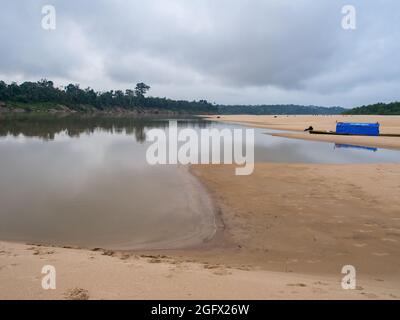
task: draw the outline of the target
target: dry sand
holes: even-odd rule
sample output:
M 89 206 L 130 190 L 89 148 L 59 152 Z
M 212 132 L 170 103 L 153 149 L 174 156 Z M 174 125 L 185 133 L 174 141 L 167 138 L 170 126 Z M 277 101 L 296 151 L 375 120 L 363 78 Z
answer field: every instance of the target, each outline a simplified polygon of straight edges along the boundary
M 400 137 L 378 137 L 356 136 L 343 136 L 321 135 L 310 134 L 303 130 L 311 126 L 316 130 L 322 130 L 335 131 L 336 126 L 336 122 L 379 122 L 381 126 L 380 130 L 382 134 L 400 134 L 400 116 L 358 116 L 354 115 L 310 116 L 306 115 L 276 116 L 266 116 L 262 115 L 258 116 L 252 115 L 225 115 L 223 116 L 207 116 L 207 118 L 216 121 L 227 122 L 253 126 L 253 127 L 266 128 L 278 130 L 295 131 L 292 133 L 278 133 L 273 135 L 290 138 L 341 143 L 383 148 L 400 149 Z
M 339 277 L 325 277 L 258 270 L 248 271 L 229 268 L 220 265 L 204 264 L 189 262 L 181 262 L 167 256 L 151 256 L 128 254 L 109 256 L 107 252 L 93 252 L 84 250 L 33 246 L 0 242 L 0 299 L 70 299 L 75 300 L 98 299 L 306 299 L 310 298 L 327 299 L 395 299 L 400 296 L 400 292 L 393 284 L 371 280 L 365 281 L 355 290 L 342 290 Z M 56 290 L 43 290 L 41 286 L 42 277 L 41 270 L 44 265 L 53 265 L 56 269 Z

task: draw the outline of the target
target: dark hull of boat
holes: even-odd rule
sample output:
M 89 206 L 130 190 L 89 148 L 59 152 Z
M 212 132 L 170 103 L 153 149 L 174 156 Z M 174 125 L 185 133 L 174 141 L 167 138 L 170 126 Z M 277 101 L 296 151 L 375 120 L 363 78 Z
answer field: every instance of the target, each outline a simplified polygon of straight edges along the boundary
M 353 136 L 371 136 L 369 135 L 349 134 L 339 133 L 331 131 L 325 131 L 313 130 L 309 130 L 310 134 L 314 134 L 331 135 L 336 135 Z M 388 137 L 400 137 L 400 134 L 379 134 L 379 136 Z

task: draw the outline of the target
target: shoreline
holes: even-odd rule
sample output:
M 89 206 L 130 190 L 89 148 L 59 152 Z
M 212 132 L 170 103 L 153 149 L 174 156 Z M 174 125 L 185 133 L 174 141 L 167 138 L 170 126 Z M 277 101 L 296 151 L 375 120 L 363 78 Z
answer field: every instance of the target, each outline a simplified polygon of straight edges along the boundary
M 202 116 L 202 118 L 213 121 L 230 123 L 260 128 L 288 131 L 290 132 L 275 133 L 271 134 L 273 136 L 314 141 L 349 144 L 370 147 L 384 148 L 396 150 L 400 150 L 400 138 L 397 137 L 351 136 L 313 135 L 303 131 L 306 127 L 313 126 L 314 130 L 335 131 L 336 121 L 351 122 L 379 122 L 381 125 L 381 133 L 390 134 L 400 134 L 400 116 L 368 116 L 346 115 L 318 116 L 296 115 L 284 116 L 283 115 L 277 116 L 230 115 L 212 116 Z
M 396 165 L 340 165 L 256 164 L 255 176 L 245 181 L 237 181 L 229 165 L 194 166 L 189 168 L 206 187 L 216 204 L 216 208 L 222 216 L 224 228 L 209 242 L 204 246 L 181 249 L 151 250 L 114 250 L 77 248 L 15 243 L 0 241 L 0 282 L 12 291 L 0 291 L 0 299 L 73 299 L 68 290 L 76 288 L 87 290 L 90 299 L 323 299 L 400 299 L 400 276 L 397 272 L 399 265 L 395 252 L 399 250 L 397 242 L 385 241 L 374 248 L 381 228 L 392 234 L 389 239 L 400 237 L 400 227 L 397 219 L 385 226 L 381 223 L 390 218 L 399 207 L 396 198 L 387 206 L 392 209 L 379 212 L 378 216 L 357 217 L 363 209 L 348 217 L 348 228 L 343 232 L 337 232 L 334 227 L 325 227 L 332 217 L 328 210 L 321 215 L 309 216 L 306 228 L 294 220 L 301 213 L 296 209 L 289 211 L 270 200 L 281 197 L 281 191 L 286 193 L 287 185 L 293 185 L 293 173 L 302 172 L 295 180 L 304 182 L 286 195 L 300 202 L 308 190 L 303 190 L 307 183 L 302 177 L 307 176 L 314 180 L 312 172 L 325 175 L 328 169 L 330 173 L 323 179 L 330 179 L 337 176 L 338 168 L 344 170 L 341 176 L 346 178 L 348 170 L 366 173 L 367 179 L 375 179 L 376 174 L 395 175 L 390 181 L 397 183 L 400 171 Z M 43 291 L 40 286 L 40 267 L 46 264 L 55 265 L 61 286 L 54 291 Z M 343 290 L 339 284 L 343 276 L 340 271 L 341 266 L 347 262 L 356 264 L 357 270 L 357 290 Z M 347 232 L 358 231 L 350 226 L 350 220 L 356 227 L 361 221 L 368 222 L 368 226 L 358 228 L 370 228 L 373 233 L 366 238 L 364 233 L 356 232 L 354 238 L 348 239 Z M 273 218 L 267 210 L 278 213 L 278 220 L 292 221 L 287 228 L 285 221 L 270 226 L 265 233 L 263 226 L 268 226 Z M 331 246 L 340 243 L 337 252 L 348 252 L 336 262 Z M 284 184 L 267 189 L 271 178 Z M 389 194 L 383 199 L 370 199 L 379 202 L 373 205 L 379 207 L 381 202 L 394 197 Z M 258 198 L 248 197 L 256 189 L 263 190 Z M 296 253 L 297 248 L 310 246 L 310 251 Z M 309 227 L 317 238 L 317 243 L 309 237 Z M 326 236 L 341 236 L 332 243 Z M 328 207 L 332 205 L 323 197 L 320 201 Z M 345 190 L 337 196 L 345 198 L 349 191 Z M 319 195 L 324 195 L 323 187 L 318 185 Z M 334 215 L 338 208 L 334 207 L 330 210 Z M 382 191 L 382 196 L 389 187 L 390 183 Z M 238 198 L 237 187 L 243 198 Z M 250 203 L 261 203 L 256 206 L 249 206 Z M 251 210 L 252 218 L 248 216 L 247 210 Z M 357 207 L 359 202 L 348 204 Z M 290 168 L 283 173 L 282 167 Z M 349 201 L 344 198 L 335 202 Z M 349 213 L 348 209 L 342 208 L 343 212 Z M 370 185 L 374 189 L 383 187 Z M 318 229 L 326 230 L 322 235 Z M 266 244 L 270 250 L 263 250 Z
M 67 290 L 78 288 L 87 290 L 90 299 L 172 299 L 225 299 L 400 299 L 400 276 L 397 271 L 400 265 L 397 259 L 398 242 L 384 241 L 375 248 L 364 249 L 376 245 L 376 239 L 382 227 L 389 233 L 388 240 L 400 237 L 399 221 L 393 219 L 390 226 L 381 225 L 392 216 L 391 210 L 399 211 L 399 202 L 387 190 L 400 181 L 400 171 L 397 165 L 317 165 L 257 163 L 253 176 L 236 178 L 230 165 L 191 166 L 189 170 L 201 181 L 215 202 L 216 212 L 222 215 L 220 232 L 203 246 L 180 249 L 150 250 L 125 250 L 89 249 L 28 244 L 19 244 L 0 241 L 0 281 L 6 288 L 11 287 L 11 292 L 0 291 L 0 298 L 5 299 L 72 299 Z M 330 184 L 329 180 L 338 177 L 339 168 L 342 178 L 348 177 L 348 171 L 364 172 L 367 179 L 375 181 L 377 174 L 384 181 L 389 182 L 381 192 L 383 199 L 370 199 L 365 205 L 380 207 L 382 202 L 391 199 L 386 210 L 377 216 L 358 217 L 365 208 L 359 208 L 347 223 L 350 228 L 338 233 L 335 228 L 336 221 L 329 222 L 338 209 L 334 207 L 320 215 L 307 217 L 307 228 L 296 218 L 302 212 L 290 207 L 281 207 L 279 201 L 274 203 L 273 199 L 281 199 L 282 195 L 299 203 L 310 203 L 305 197 L 310 191 L 304 189 L 309 185 L 304 176 L 317 182 L 315 174 L 323 176 L 324 185 L 318 185 L 317 199 L 324 194 L 323 189 Z M 62 269 L 60 273 L 62 284 L 59 290 L 50 292 L 40 289 L 40 265 L 50 264 Z M 342 275 L 340 271 L 341 266 L 350 262 L 355 264 L 359 270 L 357 290 L 343 290 L 340 286 Z M 343 190 L 334 202 L 325 200 L 331 197 L 318 199 L 328 207 L 349 201 L 350 208 L 358 208 L 365 200 L 364 196 L 355 202 L 347 190 Z M 365 239 L 365 233 L 355 232 L 354 238 L 348 238 L 347 232 L 352 232 L 350 221 L 356 226 L 363 221 L 373 233 Z M 334 250 L 345 255 L 335 262 Z M 295 252 L 302 247 L 311 247 L 309 252 Z M 383 187 L 371 185 L 372 189 L 365 196 L 370 198 L 370 192 Z M 136 286 L 126 285 L 126 277 Z M 327 241 L 327 235 L 340 238 Z M 277 219 L 285 219 L 279 223 L 270 223 Z M 325 230 L 327 222 L 334 225 Z M 178 287 L 186 288 L 185 292 L 178 291 Z M 330 248 L 338 242 L 338 249 Z M 350 213 L 349 209 L 340 208 L 344 212 Z M 147 287 L 145 292 L 137 287 Z M 312 234 L 317 238 L 317 242 L 313 241 Z M 288 186 L 296 187 L 289 191 Z M 21 290 L 14 291 L 15 286 Z
M 387 149 L 396 151 L 400 150 L 400 138 L 394 137 L 377 137 L 359 136 L 355 137 L 351 136 L 338 136 L 303 133 L 272 133 L 271 136 L 281 137 L 291 139 L 296 139 L 321 142 L 334 143 L 359 146 L 379 148 Z
M 167 252 L 183 250 L 195 250 L 215 246 L 217 239 L 221 237 L 222 231 L 220 214 L 217 214 L 217 209 L 216 204 L 205 184 L 192 173 L 189 166 L 183 165 L 178 165 L 175 171 L 176 177 L 182 185 L 184 192 L 178 195 L 186 199 L 186 203 L 190 203 L 190 210 L 184 214 L 190 214 L 196 222 L 192 222 L 195 229 L 188 228 L 188 231 L 180 236 L 171 236 L 167 239 L 162 239 L 154 241 L 113 243 L 103 245 L 97 244 L 91 246 L 82 244 L 57 243 L 44 241 L 27 240 L 23 240 L 15 238 L 4 239 L 0 239 L 1 241 L 25 245 L 30 245 L 57 248 L 75 249 L 91 251 L 98 251 L 111 253 L 150 252 L 163 251 Z M 184 212 L 183 209 L 178 212 Z
M 239 217 L 240 223 L 231 224 L 240 214 L 239 204 L 243 202 L 249 203 L 244 196 L 242 200 L 236 190 L 232 190 L 232 196 L 239 199 L 235 204 L 226 201 L 223 189 L 229 189 L 233 186 L 242 189 L 241 184 L 244 182 L 234 183 L 236 177 L 232 173 L 232 165 L 192 165 L 186 169 L 201 186 L 208 195 L 213 204 L 216 226 L 215 232 L 212 236 L 200 243 L 180 247 L 115 249 L 104 247 L 90 247 L 21 241 L 14 241 L 0 240 L 0 242 L 7 242 L 16 244 L 50 248 L 70 249 L 81 250 L 89 252 L 100 252 L 106 255 L 115 257 L 141 254 L 152 256 L 160 256 L 169 255 L 180 261 L 185 261 L 189 258 L 191 262 L 223 264 L 231 268 L 259 269 L 273 271 L 294 272 L 288 268 L 287 259 L 282 257 L 270 264 L 264 257 L 260 260 L 263 255 L 263 249 L 249 245 L 245 242 L 261 236 L 250 232 L 251 236 L 245 235 L 247 241 L 243 241 L 243 226 L 248 222 L 246 217 Z M 284 168 L 295 174 L 299 171 L 305 176 L 310 176 L 306 171 L 315 171 L 324 175 L 331 171 L 329 179 L 344 178 L 348 172 L 356 170 L 360 173 L 368 168 L 367 180 L 374 180 L 376 173 L 390 175 L 395 185 L 397 175 L 400 182 L 400 167 L 396 164 L 334 164 L 292 164 L 256 163 L 256 169 L 261 175 L 254 178 L 255 182 L 247 181 L 252 190 L 255 184 L 261 182 L 270 176 L 275 180 L 282 180 L 286 174 L 280 174 Z M 295 271 L 307 274 L 315 273 L 315 268 L 300 268 Z M 393 198 L 391 207 L 400 208 L 400 202 Z M 307 184 L 299 175 L 295 184 L 299 188 L 300 181 Z M 302 196 L 296 196 L 295 200 L 300 201 L 307 192 L 299 192 Z M 400 227 L 392 235 L 400 237 Z M 320 274 L 329 274 L 332 270 L 321 270 Z M 249 226 L 255 227 L 264 221 L 260 220 L 255 224 Z M 282 191 L 294 181 L 286 183 Z M 271 191 L 270 198 L 275 198 L 275 194 Z M 390 193 L 387 193 L 386 200 L 391 198 Z M 400 220 L 395 217 L 391 219 L 396 222 Z M 346 200 L 346 197 L 339 197 L 340 200 Z M 249 205 L 250 213 L 254 209 Z M 398 244 L 394 240 L 390 244 Z M 338 174 L 339 170 L 345 173 Z M 269 217 L 260 217 L 264 220 Z M 394 188 L 400 188 L 400 184 Z M 242 191 L 242 197 L 246 194 Z M 328 185 L 329 181 L 323 184 Z M 293 215 L 298 210 L 294 210 Z M 254 193 L 251 189 L 250 194 Z M 274 211 L 279 208 L 273 208 Z

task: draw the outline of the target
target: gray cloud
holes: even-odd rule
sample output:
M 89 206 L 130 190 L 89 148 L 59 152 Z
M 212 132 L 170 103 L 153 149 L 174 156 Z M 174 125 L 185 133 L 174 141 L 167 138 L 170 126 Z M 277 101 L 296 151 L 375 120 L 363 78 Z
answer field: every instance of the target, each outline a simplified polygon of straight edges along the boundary
M 357 11 L 357 30 L 346 31 L 341 28 L 341 7 L 348 2 L 340 1 L 283 0 L 279 1 L 199 0 L 95 1 L 51 1 L 57 11 L 57 30 L 45 32 L 41 27 L 41 7 L 50 1 L 19 1 L 3 0 L 0 5 L 0 38 L 1 44 L 0 77 L 7 80 L 35 80 L 46 76 L 61 84 L 72 82 L 101 89 L 132 87 L 135 82 L 144 81 L 152 86 L 152 94 L 176 98 L 195 99 L 203 98 L 220 103 L 294 103 L 348 106 L 399 99 L 400 69 L 400 34 L 399 21 L 400 3 L 395 0 L 378 1 L 368 0 L 351 0 Z

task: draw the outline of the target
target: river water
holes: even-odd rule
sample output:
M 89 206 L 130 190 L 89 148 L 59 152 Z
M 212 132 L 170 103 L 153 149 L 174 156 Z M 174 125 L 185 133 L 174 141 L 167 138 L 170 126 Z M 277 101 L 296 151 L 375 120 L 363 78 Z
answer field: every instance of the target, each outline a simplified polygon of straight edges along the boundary
M 198 245 L 212 238 L 216 229 L 212 202 L 200 183 L 188 173 L 187 166 L 177 165 L 148 165 L 145 154 L 151 142 L 145 140 L 150 129 L 168 130 L 168 119 L 157 118 L 61 117 L 42 117 L 20 117 L 9 119 L 0 119 L 0 240 L 76 246 L 93 248 L 128 249 L 177 248 Z M 273 130 L 255 129 L 255 160 L 260 162 L 343 163 L 373 163 L 400 162 L 400 152 L 382 149 L 366 148 L 282 138 L 269 135 Z M 205 128 L 246 129 L 240 126 L 194 119 L 178 119 L 178 129 L 192 128 L 198 131 Z

